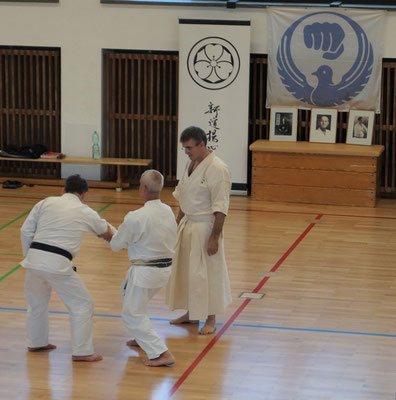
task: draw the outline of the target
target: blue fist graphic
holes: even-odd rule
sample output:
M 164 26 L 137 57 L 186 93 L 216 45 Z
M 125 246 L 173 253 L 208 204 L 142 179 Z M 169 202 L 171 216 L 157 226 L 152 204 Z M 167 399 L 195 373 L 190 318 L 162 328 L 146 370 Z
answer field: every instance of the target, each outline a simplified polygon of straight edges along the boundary
M 310 25 L 306 25 L 304 28 L 304 42 L 307 48 L 311 49 L 312 47 L 316 50 L 320 50 L 324 51 L 323 58 L 330 60 L 335 60 L 343 53 L 344 49 L 343 40 L 345 37 L 344 31 L 340 25 L 336 23 L 319 23 L 317 22 Z

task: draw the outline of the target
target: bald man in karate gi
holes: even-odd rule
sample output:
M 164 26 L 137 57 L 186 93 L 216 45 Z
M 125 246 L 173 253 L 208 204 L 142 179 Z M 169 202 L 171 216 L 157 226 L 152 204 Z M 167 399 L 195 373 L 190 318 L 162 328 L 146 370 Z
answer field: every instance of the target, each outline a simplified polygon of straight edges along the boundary
M 83 203 L 88 191 L 88 183 L 77 174 L 69 177 L 66 181 L 62 196 L 56 196 L 46 198 L 35 205 L 25 221 L 21 229 L 21 237 L 24 259 L 20 264 L 26 268 L 25 287 L 25 295 L 29 305 L 27 315 L 27 329 L 28 351 L 34 352 L 56 349 L 55 345 L 49 343 L 48 305 L 52 289 L 55 290 L 68 309 L 70 315 L 72 350 L 72 360 L 93 362 L 102 360 L 102 356 L 94 353 L 93 340 L 93 301 L 86 287 L 78 275 L 73 269 L 73 259 L 79 251 L 84 233 L 89 232 L 96 235 L 110 234 L 107 223 L 98 213 Z
M 188 127 L 181 133 L 180 141 L 190 160 L 173 194 L 179 202 L 180 208 L 177 219 L 178 225 L 178 235 L 173 262 L 171 277 L 167 287 L 166 301 L 171 309 L 186 309 L 186 313 L 180 317 L 171 321 L 170 324 L 197 323 L 201 320 L 205 320 L 205 325 L 200 329 L 199 334 L 211 334 L 215 332 L 216 314 L 223 312 L 232 300 L 227 267 L 224 253 L 223 226 L 225 218 L 228 212 L 231 183 L 231 175 L 228 166 L 206 147 L 207 140 L 205 132 L 201 128 L 195 127 Z
M 110 245 L 115 252 L 124 248 L 128 248 L 128 256 L 132 264 L 127 273 L 126 278 L 121 288 L 121 294 L 123 302 L 122 317 L 124 324 L 133 338 L 127 342 L 127 346 L 138 346 L 144 350 L 148 357 L 143 363 L 147 366 L 156 367 L 174 364 L 175 358 L 153 328 L 147 314 L 147 306 L 150 299 L 163 287 L 167 284 L 171 272 L 172 258 L 176 239 L 177 227 L 174 213 L 169 206 L 161 202 L 160 195 L 164 180 L 162 174 L 155 170 L 147 170 L 141 175 L 139 193 L 145 202 L 142 208 L 129 212 L 125 217 L 123 222 L 111 238 Z

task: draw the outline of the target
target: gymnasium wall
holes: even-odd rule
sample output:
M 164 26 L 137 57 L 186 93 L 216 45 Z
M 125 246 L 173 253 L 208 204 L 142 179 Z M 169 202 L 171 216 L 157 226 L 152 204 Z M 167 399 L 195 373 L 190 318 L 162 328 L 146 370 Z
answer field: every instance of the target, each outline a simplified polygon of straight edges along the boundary
M 178 18 L 227 19 L 251 19 L 251 53 L 267 54 L 266 28 L 267 24 L 267 12 L 265 8 L 245 8 L 229 9 L 216 7 L 120 5 L 101 4 L 99 0 L 61 0 L 57 4 L 0 2 L 0 45 L 61 47 L 61 87 L 62 151 L 69 155 L 82 156 L 90 156 L 91 149 L 89 132 L 96 128 L 101 134 L 102 108 L 102 49 L 178 50 Z M 384 51 L 384 58 L 396 58 L 396 47 L 393 39 L 396 33 L 396 13 L 388 11 Z M 100 179 L 100 170 L 97 166 L 85 169 L 85 176 L 90 179 Z M 63 175 L 72 171 L 65 169 Z

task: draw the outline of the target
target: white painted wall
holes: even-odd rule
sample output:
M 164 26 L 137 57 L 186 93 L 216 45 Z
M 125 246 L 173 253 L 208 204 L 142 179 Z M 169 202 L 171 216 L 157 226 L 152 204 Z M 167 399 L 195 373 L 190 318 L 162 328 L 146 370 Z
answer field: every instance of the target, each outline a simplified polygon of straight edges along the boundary
M 102 48 L 126 49 L 178 50 L 178 18 L 251 19 L 251 53 L 267 54 L 267 12 L 265 8 L 241 8 L 231 9 L 212 7 L 194 7 L 126 5 L 116 5 L 101 4 L 99 0 L 60 0 L 59 4 L 27 3 L 0 3 L 0 45 L 37 46 L 61 47 L 61 85 L 62 151 L 69 155 L 91 156 L 90 136 L 95 126 L 101 135 Z M 396 12 L 388 12 L 384 51 L 385 58 L 396 58 L 396 48 L 394 41 L 396 30 Z M 100 167 L 89 167 L 78 168 L 70 166 L 63 166 L 62 175 L 66 176 L 73 172 L 77 171 L 89 179 L 100 179 Z

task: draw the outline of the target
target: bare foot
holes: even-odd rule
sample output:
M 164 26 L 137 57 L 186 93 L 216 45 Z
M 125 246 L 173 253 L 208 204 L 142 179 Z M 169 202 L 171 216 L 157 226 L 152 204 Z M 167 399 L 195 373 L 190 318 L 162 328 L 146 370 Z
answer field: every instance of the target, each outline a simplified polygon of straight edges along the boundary
M 187 311 L 187 313 L 180 317 L 170 321 L 170 324 L 199 324 L 199 320 L 190 320 L 189 318 L 189 314 Z
M 90 355 L 80 356 L 72 355 L 72 360 L 74 361 L 78 361 L 93 362 L 100 361 L 104 358 L 100 355 L 94 354 Z
M 133 339 L 126 342 L 127 347 L 128 346 L 140 347 L 138 343 L 137 344 L 136 340 Z
M 168 350 L 163 353 L 157 358 L 153 359 L 148 359 L 143 362 L 147 366 L 154 367 L 165 366 L 169 366 L 174 364 L 175 363 L 175 359 L 171 352 Z
M 207 319 L 204 326 L 200 329 L 199 334 L 204 335 L 212 334 L 215 333 L 216 329 L 215 325 L 216 321 L 215 316 L 213 315 L 209 315 Z
M 31 352 L 43 351 L 56 349 L 56 345 L 51 344 L 47 344 L 49 345 L 38 347 L 28 347 L 28 351 Z

